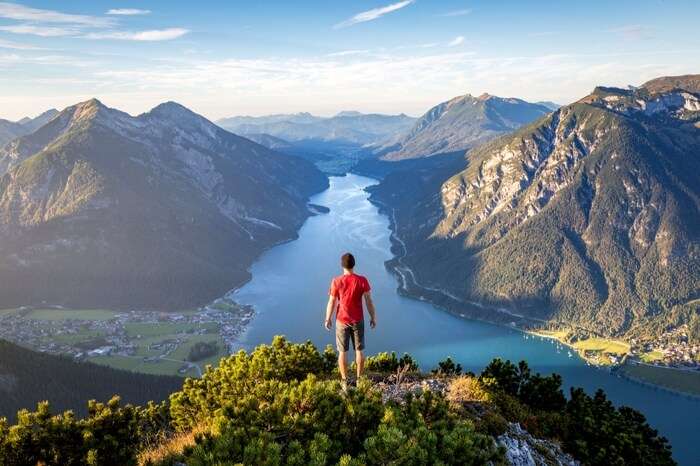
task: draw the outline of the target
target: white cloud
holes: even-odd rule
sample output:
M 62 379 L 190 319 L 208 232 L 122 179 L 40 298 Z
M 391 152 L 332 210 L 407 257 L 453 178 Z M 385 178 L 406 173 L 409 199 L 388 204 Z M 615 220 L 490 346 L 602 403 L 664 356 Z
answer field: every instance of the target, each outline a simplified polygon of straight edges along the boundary
M 496 95 L 520 97 L 530 101 L 547 100 L 567 103 L 584 96 L 599 84 L 623 86 L 630 83 L 639 83 L 660 74 L 689 72 L 690 64 L 682 68 L 671 66 L 675 57 L 654 56 L 649 53 L 631 56 L 601 55 L 480 56 L 470 52 L 445 52 L 440 53 L 408 55 L 371 53 L 363 56 L 238 59 L 212 60 L 183 60 L 145 64 L 128 68 L 102 68 L 89 75 L 98 83 L 93 90 L 85 88 L 84 93 L 120 95 L 119 106 L 133 113 L 138 113 L 160 100 L 176 100 L 195 108 L 213 119 L 234 114 L 256 114 L 307 111 L 331 115 L 346 107 L 368 112 L 403 112 L 418 115 L 437 103 L 468 92 L 477 95 L 486 92 Z
M 14 25 L 0 26 L 0 31 L 4 31 L 19 34 L 35 35 L 42 37 L 55 37 L 76 35 L 79 31 L 78 29 L 70 27 L 37 26 L 30 24 L 18 24 Z
M 457 46 L 463 44 L 465 40 L 464 36 L 457 36 L 451 41 L 447 44 L 450 48 L 451 47 Z
M 16 3 L 0 2 L 0 18 L 23 21 L 19 23 L 0 26 L 0 30 L 17 34 L 26 34 L 44 37 L 60 37 L 65 36 L 92 39 L 106 39 L 136 41 L 162 41 L 175 39 L 187 34 L 189 30 L 182 28 L 172 28 L 138 31 L 126 31 L 115 29 L 117 23 L 114 18 L 110 18 L 66 13 L 51 10 L 32 8 Z M 149 10 L 130 8 L 109 9 L 106 14 L 123 16 L 149 14 Z
M 0 17 L 10 19 L 24 21 L 32 21 L 48 23 L 68 23 L 96 27 L 108 26 L 112 24 L 112 20 L 105 18 L 84 15 L 68 14 L 52 10 L 37 9 L 14 3 L 0 2 Z
M 59 55 L 50 55 L 32 56 L 22 55 L 17 53 L 7 54 L 0 53 L 0 66 L 19 64 L 48 65 L 53 66 L 60 66 L 85 67 L 94 65 L 94 62 L 80 60 L 73 56 Z
M 467 15 L 471 13 L 473 11 L 470 9 L 459 9 L 461 10 L 456 10 L 444 13 L 443 13 L 436 16 L 445 17 L 455 17 Z
M 74 70 L 29 75 L 24 79 L 7 79 L 0 90 L 0 108 L 5 108 L 6 116 L 38 113 L 45 108 L 68 105 L 93 96 L 133 114 L 138 114 L 163 101 L 176 100 L 212 119 L 239 114 L 284 113 L 306 111 L 327 115 L 350 108 L 365 112 L 421 114 L 435 104 L 466 93 L 478 95 L 486 91 L 494 95 L 519 97 L 530 101 L 549 100 L 565 104 L 585 96 L 597 85 L 622 86 L 641 83 L 656 76 L 692 73 L 697 64 L 686 57 L 700 56 L 698 49 L 643 51 L 633 53 L 530 55 L 524 56 L 480 55 L 458 48 L 437 48 L 408 50 L 403 53 L 375 50 L 363 55 L 300 57 L 267 56 L 256 59 L 207 59 L 202 56 L 154 59 L 138 59 L 110 64 L 101 57 L 93 66 L 86 66 L 78 72 Z M 10 55 L 3 58 L 8 69 L 15 63 L 28 63 L 27 59 Z M 50 61 L 60 59 L 44 57 L 33 66 L 43 67 Z M 82 56 L 66 57 L 67 67 Z
M 115 9 L 110 9 L 105 13 L 108 15 L 119 15 L 123 16 L 144 15 L 152 13 L 150 10 L 130 8 L 117 8 Z
M 106 39 L 117 40 L 140 41 L 163 41 L 176 39 L 189 33 L 189 29 L 179 28 L 167 28 L 169 29 L 137 31 L 136 32 L 126 31 L 110 31 L 90 33 L 83 36 L 84 38 L 91 39 Z
M 405 0 L 385 6 L 369 10 L 359 13 L 348 19 L 334 25 L 335 29 L 347 27 L 360 23 L 375 20 L 387 14 L 398 10 L 412 4 L 416 0 Z
M 6 49 L 23 50 L 46 50 L 46 49 L 32 45 L 2 40 L 0 38 L 0 48 Z
M 355 55 L 360 55 L 364 54 L 369 53 L 369 50 L 343 50 L 345 51 L 341 51 L 327 54 L 326 56 L 331 57 L 339 57 Z

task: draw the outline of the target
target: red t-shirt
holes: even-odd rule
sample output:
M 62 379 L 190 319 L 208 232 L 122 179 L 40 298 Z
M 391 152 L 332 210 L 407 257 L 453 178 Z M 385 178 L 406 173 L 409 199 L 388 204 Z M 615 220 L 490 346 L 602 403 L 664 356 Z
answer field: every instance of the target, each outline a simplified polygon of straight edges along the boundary
M 339 305 L 337 313 L 336 320 L 344 324 L 351 324 L 363 320 L 363 311 L 362 300 L 363 294 L 370 291 L 370 286 L 368 281 L 364 276 L 353 274 L 344 274 L 333 279 L 330 288 L 330 296 L 334 297 L 339 300 Z

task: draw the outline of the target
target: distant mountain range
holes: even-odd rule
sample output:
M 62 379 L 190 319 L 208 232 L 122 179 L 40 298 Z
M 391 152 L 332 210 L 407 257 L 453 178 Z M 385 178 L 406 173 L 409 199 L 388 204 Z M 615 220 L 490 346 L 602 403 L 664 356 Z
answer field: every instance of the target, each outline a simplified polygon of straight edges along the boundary
M 286 153 L 294 151 L 296 147 L 293 143 L 271 135 L 263 133 L 254 133 L 248 134 L 245 137 L 253 141 L 270 149 L 281 152 Z
M 224 130 L 176 103 L 164 103 L 136 118 L 92 100 L 68 107 L 32 133 L 13 140 L 0 150 L 0 307 L 43 302 L 84 307 L 92 306 L 179 309 L 205 304 L 250 277 L 246 269 L 262 250 L 292 237 L 310 212 L 306 205 L 308 196 L 327 187 L 327 178 L 308 161 L 281 154 Z
M 407 133 L 385 144 L 379 151 L 382 159 L 392 161 L 429 156 L 467 150 L 495 137 L 512 131 L 549 113 L 551 109 L 543 105 L 529 103 L 519 99 L 498 97 L 487 94 L 476 97 L 467 94 L 442 103 L 432 108 L 419 118 Z
M 662 332 L 664 328 L 688 324 L 690 334 L 700 335 L 700 135 L 700 75 L 654 79 L 636 89 L 597 88 L 589 96 L 540 118 L 534 123 L 470 151 L 459 169 L 450 176 L 443 171 L 434 175 L 430 169 L 394 172 L 375 188 L 372 197 L 395 212 L 395 228 L 408 252 L 393 264 L 420 285 L 415 294 L 438 291 L 446 299 L 468 302 L 480 317 L 507 321 L 517 315 L 547 322 L 553 321 L 578 326 L 600 334 L 644 337 Z
M 360 160 L 375 157 L 375 149 L 410 128 L 416 119 L 403 114 L 397 115 L 367 114 L 353 111 L 343 111 L 332 117 L 319 117 L 309 113 L 279 114 L 259 117 L 239 116 L 218 120 L 219 125 L 230 131 L 254 140 L 270 148 L 301 157 L 313 162 L 326 173 L 338 175 L 346 173 Z
M 318 117 L 309 113 L 281 114 L 260 117 L 240 116 L 222 119 L 217 121 L 220 126 L 234 133 L 245 136 L 252 134 L 267 134 L 291 142 L 310 140 L 323 141 L 334 141 L 364 145 L 374 144 L 394 134 L 404 131 L 413 125 L 416 119 L 403 114 L 398 115 L 364 114 L 359 112 L 343 111 L 332 117 Z
M 1 146 L 13 139 L 33 132 L 59 113 L 56 109 L 51 109 L 34 118 L 26 117 L 16 122 L 0 119 L 0 146 Z

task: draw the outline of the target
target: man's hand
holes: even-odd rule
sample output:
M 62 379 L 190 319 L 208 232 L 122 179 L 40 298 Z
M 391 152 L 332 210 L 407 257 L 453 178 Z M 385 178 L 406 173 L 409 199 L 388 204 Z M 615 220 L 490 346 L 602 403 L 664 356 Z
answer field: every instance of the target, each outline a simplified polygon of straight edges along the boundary
M 325 317 L 324 325 L 327 330 L 331 330 L 332 326 L 332 317 L 335 310 L 337 299 L 332 294 L 329 298 L 327 305 Z
M 368 291 L 363 294 L 365 302 L 370 318 L 370 326 L 373 330 L 376 326 L 376 311 L 371 295 L 372 294 Z

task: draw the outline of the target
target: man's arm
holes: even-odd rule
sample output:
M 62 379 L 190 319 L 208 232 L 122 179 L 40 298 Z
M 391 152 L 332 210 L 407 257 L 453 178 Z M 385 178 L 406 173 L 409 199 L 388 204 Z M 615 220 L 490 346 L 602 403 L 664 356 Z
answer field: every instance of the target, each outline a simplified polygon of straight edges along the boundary
M 370 327 L 375 329 L 376 325 L 376 310 L 371 296 L 371 292 L 368 291 L 363 294 L 367 309 L 370 315 Z
M 335 309 L 337 300 L 334 296 L 330 296 L 327 304 L 325 320 L 324 324 L 326 328 L 330 330 L 332 327 L 332 316 Z

